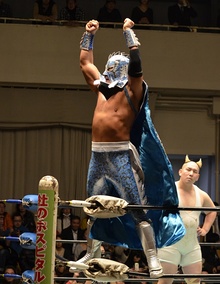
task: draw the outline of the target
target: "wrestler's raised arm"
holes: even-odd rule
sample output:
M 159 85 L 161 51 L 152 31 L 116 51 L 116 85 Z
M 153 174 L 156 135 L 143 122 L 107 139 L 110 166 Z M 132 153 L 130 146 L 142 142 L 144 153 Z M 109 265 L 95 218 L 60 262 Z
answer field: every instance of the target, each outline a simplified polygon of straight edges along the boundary
M 134 95 L 140 98 L 143 94 L 143 74 L 141 60 L 140 54 L 138 46 L 140 45 L 139 41 L 134 32 L 132 29 L 133 25 L 134 27 L 134 23 L 131 19 L 127 18 L 124 21 L 123 27 L 123 31 L 125 38 L 127 46 L 129 50 L 130 59 L 128 67 L 128 83 Z
M 85 29 L 86 29 L 81 39 L 80 46 L 81 51 L 80 54 L 80 67 L 88 85 L 89 85 L 92 90 L 97 91 L 97 87 L 93 85 L 93 82 L 99 78 L 99 72 L 96 66 L 94 65 L 93 60 L 93 46 L 94 36 L 97 31 L 99 28 L 99 22 L 95 20 L 90 20 L 86 25 Z

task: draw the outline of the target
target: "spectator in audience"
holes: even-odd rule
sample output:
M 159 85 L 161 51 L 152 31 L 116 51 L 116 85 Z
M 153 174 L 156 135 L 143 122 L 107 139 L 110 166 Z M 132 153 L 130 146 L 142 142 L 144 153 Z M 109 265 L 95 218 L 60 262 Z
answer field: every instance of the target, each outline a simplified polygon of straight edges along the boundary
M 61 238 L 64 240 L 83 240 L 84 238 L 84 231 L 80 229 L 80 217 L 75 215 L 76 216 L 72 216 L 70 226 L 63 230 L 61 234 Z M 69 251 L 71 255 L 71 259 L 69 260 L 76 260 L 75 257 L 75 252 L 76 244 L 78 243 L 64 243 L 63 246 L 65 249 Z
M 218 9 L 217 22 L 217 27 L 219 27 L 220 29 L 220 9 Z
M 125 263 L 127 266 L 133 270 L 136 270 L 141 271 L 147 270 L 147 261 L 145 256 L 142 251 L 138 250 L 131 250 L 129 254 L 128 258 Z M 137 268 L 138 265 L 138 270 Z
M 83 21 L 85 19 L 85 15 L 84 11 L 80 8 L 79 8 L 77 4 L 77 0 L 66 0 L 66 5 L 65 7 L 61 9 L 60 14 L 60 20 L 77 21 Z
M 28 249 L 22 248 L 19 259 L 19 264 L 21 272 L 22 273 L 27 270 L 33 270 L 35 266 L 35 250 Z
M 10 258 L 10 253 L 7 244 L 5 240 L 0 240 L 0 274 L 4 272 L 4 269 L 8 262 Z M 3 237 L 8 236 L 10 233 L 10 229 L 5 230 L 4 227 L 4 217 L 2 216 L 0 216 L 0 236 Z
M 104 243 L 102 243 L 100 247 L 101 254 L 101 258 L 109 259 L 114 260 L 113 256 L 112 255 L 114 252 L 114 247 L 116 247 L 110 244 Z
M 68 280 L 65 284 L 75 284 L 80 283 L 78 281 L 74 279 L 75 280 L 70 280 L 72 279 Z M 80 273 L 79 272 L 75 272 L 73 275 L 74 278 L 76 278 L 80 276 Z
M 58 8 L 56 3 L 52 0 L 36 0 L 35 4 L 34 2 L 34 6 L 33 15 L 34 19 L 39 19 L 43 21 L 44 22 L 54 22 L 58 17 Z
M 217 252 L 217 247 L 212 245 L 213 246 L 201 246 L 203 262 L 203 271 L 205 271 L 211 274 L 214 273 L 220 273 L 220 259 Z M 211 233 L 206 235 L 206 241 L 210 243 L 214 243 L 219 242 L 219 235 L 215 233 Z
M 217 214 L 214 222 L 208 234 L 207 235 L 210 233 L 214 233 L 218 234 L 219 237 L 220 235 L 220 213 L 218 212 L 216 212 Z M 215 201 L 213 202 L 215 206 L 219 206 L 219 203 Z
M 63 247 L 62 239 L 60 235 L 57 235 L 56 239 L 58 240 L 62 240 L 61 241 L 57 241 L 56 244 L 55 252 L 56 256 L 59 256 L 63 258 L 70 259 L 72 258 L 71 252 Z
M 12 15 L 11 9 L 10 5 L 5 3 L 1 0 L 0 1 L 0 17 L 11 17 Z
M 172 30 L 183 31 L 190 31 L 190 28 L 188 27 L 184 27 L 185 26 L 191 26 L 191 18 L 193 18 L 197 17 L 197 13 L 191 5 L 189 0 L 177 0 L 177 3 L 173 5 L 168 7 L 168 19 L 170 24 L 176 26 L 175 28 L 172 28 Z M 178 26 L 182 26 L 182 27 L 180 27 Z
M 77 243 L 75 249 L 75 260 L 77 260 L 81 258 L 86 254 L 87 250 L 87 242 L 83 243 Z M 85 229 L 84 232 L 83 236 L 83 240 L 87 240 L 88 236 L 87 233 L 87 229 Z
M 87 215 L 84 217 L 83 218 L 81 221 L 80 229 L 81 228 L 83 230 L 87 229 L 87 225 L 89 218 L 89 216 Z
M 122 17 L 120 12 L 116 7 L 116 0 L 106 0 L 106 2 L 104 6 L 100 9 L 98 14 L 97 19 L 100 22 L 122 22 Z
M 128 260 L 130 253 L 131 250 L 120 246 L 109 246 L 108 250 L 111 252 L 111 259 L 117 261 L 121 263 L 125 263 Z
M 0 283 L 4 284 L 9 283 L 11 284 L 14 284 L 21 283 L 20 280 L 21 279 L 10 278 L 12 277 L 7 277 L 5 278 L 4 278 L 3 282 Z M 16 270 L 14 266 L 6 266 L 5 271 L 4 269 L 4 274 L 17 274 Z
M 62 230 L 70 226 L 71 222 L 71 219 L 73 215 L 72 213 L 72 209 L 68 207 L 64 207 L 66 208 L 61 208 L 60 213 L 57 219 L 57 234 L 61 234 Z
M 17 204 L 16 207 L 16 213 L 20 214 L 22 218 L 22 225 L 27 228 L 30 232 L 36 232 L 36 227 L 35 218 L 33 212 L 32 212 L 28 210 L 21 204 Z
M 12 219 L 10 214 L 9 213 L 5 211 L 6 207 L 5 203 L 2 201 L 0 201 L 0 217 L 3 217 L 3 230 L 5 231 L 9 229 L 10 230 L 12 229 L 13 225 Z
M 57 263 L 55 266 L 55 277 L 73 277 L 73 274 L 69 272 L 69 270 L 67 266 L 63 263 Z M 56 284 L 65 284 L 66 282 L 66 280 L 61 281 L 60 280 L 58 281 L 53 282 Z
M 153 24 L 153 11 L 149 6 L 149 0 L 139 0 L 139 5 L 133 8 L 131 16 L 131 19 L 137 24 Z
M 29 232 L 29 230 L 25 227 L 22 225 L 22 218 L 20 214 L 19 213 L 15 213 L 13 216 L 13 229 L 10 235 L 13 237 L 19 237 L 22 233 L 27 232 Z M 9 245 L 11 249 L 11 258 L 12 256 L 14 266 L 16 267 L 16 266 L 19 262 L 19 260 L 22 249 L 20 242 L 15 241 L 11 241 L 10 240 Z
M 147 265 L 147 261 L 143 251 L 139 250 L 131 250 L 128 257 L 127 261 L 124 263 L 131 269 L 129 270 L 143 273 L 149 273 L 149 270 Z M 140 276 L 130 276 L 133 278 L 132 283 L 137 284 L 149 284 L 154 282 L 144 282 L 144 283 L 139 281 Z M 125 282 L 125 283 L 129 284 L 126 282 Z

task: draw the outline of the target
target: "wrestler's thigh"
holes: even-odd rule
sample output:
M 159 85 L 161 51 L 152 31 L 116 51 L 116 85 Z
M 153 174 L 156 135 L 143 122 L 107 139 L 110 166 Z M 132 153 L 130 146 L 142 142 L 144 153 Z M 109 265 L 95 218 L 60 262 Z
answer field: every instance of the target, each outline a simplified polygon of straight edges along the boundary
M 199 269 L 201 268 L 201 270 L 200 272 L 198 271 L 199 274 L 202 270 L 202 268 L 200 267 L 198 266 L 202 265 L 202 257 L 201 250 L 199 246 L 197 246 L 194 248 L 182 257 L 180 265 L 188 270 L 190 270 L 191 265 L 194 264 L 197 269 Z M 195 270 L 194 273 L 196 273 Z M 193 274 L 193 269 L 192 272 Z
M 180 254 L 178 250 L 172 246 L 168 246 L 170 247 L 166 247 L 159 249 L 158 250 L 158 256 L 162 265 L 164 274 L 176 274 L 178 269 L 178 265 L 180 262 L 181 255 Z M 174 281 L 173 280 L 172 278 L 161 278 L 160 280 L 159 278 L 158 284 L 170 284 Z
M 170 263 L 164 262 L 161 261 L 161 266 L 162 264 L 164 274 L 176 274 L 177 272 L 178 266 Z M 162 278 L 156 283 L 161 284 L 169 284 L 173 283 L 174 278 Z
M 159 258 L 161 262 L 163 262 L 174 265 L 174 266 L 178 267 L 178 266 L 180 263 L 181 259 L 181 255 L 177 248 L 176 249 L 173 245 L 169 246 L 158 249 L 158 258 Z
M 118 168 L 117 174 L 115 177 L 116 182 L 114 187 L 118 192 L 119 196 L 124 199 L 128 202 L 132 204 L 138 204 L 142 203 L 140 199 L 140 197 L 137 185 L 133 171 L 130 165 L 129 164 L 125 164 L 124 167 L 122 165 L 119 170 Z
M 202 272 L 202 263 L 200 260 L 199 262 L 190 264 L 187 266 L 182 267 L 182 270 L 184 274 L 201 274 Z M 200 283 L 200 279 L 192 278 L 187 278 L 185 279 L 186 283 L 191 284 Z

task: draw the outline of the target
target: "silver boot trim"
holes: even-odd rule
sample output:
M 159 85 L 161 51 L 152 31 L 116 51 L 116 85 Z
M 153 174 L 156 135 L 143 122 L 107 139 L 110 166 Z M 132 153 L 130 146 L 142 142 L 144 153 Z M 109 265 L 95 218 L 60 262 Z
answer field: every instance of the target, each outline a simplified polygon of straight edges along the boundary
M 89 260 L 93 258 L 100 258 L 101 256 L 101 252 L 100 247 L 102 243 L 101 241 L 93 239 L 90 239 L 88 236 L 87 243 L 87 251 L 85 255 L 80 259 L 75 262 L 80 263 L 85 263 Z M 93 224 L 93 222 L 89 220 L 88 219 L 87 226 L 87 235 L 89 236 L 90 231 Z
M 158 278 L 162 276 L 163 274 L 163 269 L 161 265 L 158 257 L 155 243 L 154 232 L 152 227 L 148 222 L 144 221 L 139 224 L 138 223 L 137 229 L 144 252 L 147 259 L 150 274 L 150 278 Z

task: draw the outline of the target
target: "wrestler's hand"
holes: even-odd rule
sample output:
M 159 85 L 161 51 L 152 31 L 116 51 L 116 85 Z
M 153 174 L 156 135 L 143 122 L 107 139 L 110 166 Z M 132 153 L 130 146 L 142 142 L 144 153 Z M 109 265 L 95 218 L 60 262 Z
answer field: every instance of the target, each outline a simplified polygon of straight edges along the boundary
M 197 230 L 197 235 L 200 236 L 205 236 L 207 234 L 207 230 L 204 229 L 200 227 L 198 227 Z
M 129 29 L 133 27 L 134 25 L 134 23 L 131 19 L 127 18 L 124 20 L 123 30 Z
M 90 20 L 86 25 L 86 31 L 89 32 L 94 35 L 97 31 L 99 28 L 99 22 L 96 20 Z

